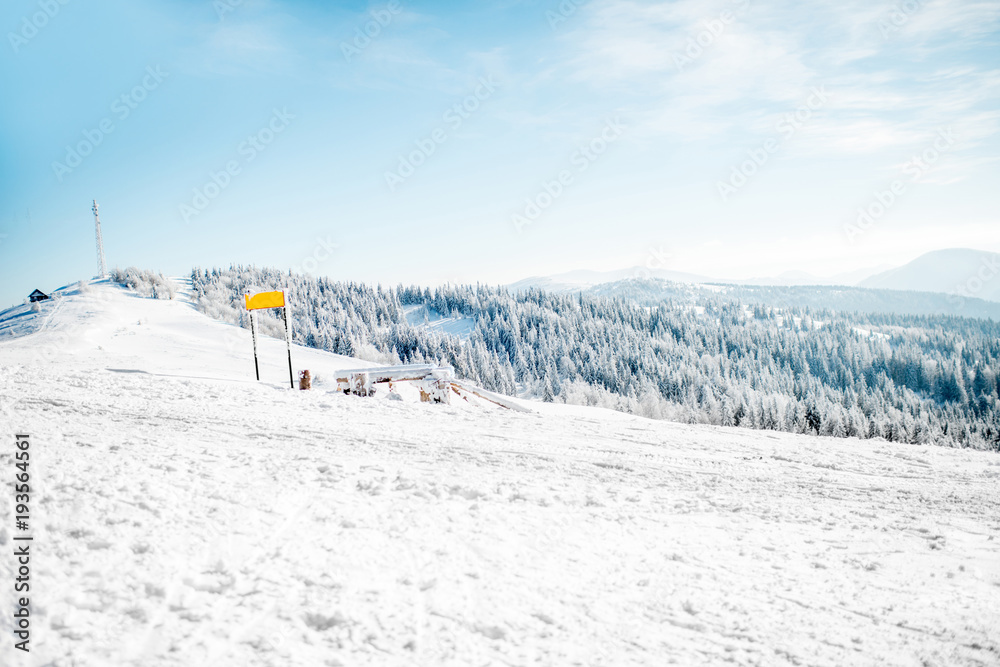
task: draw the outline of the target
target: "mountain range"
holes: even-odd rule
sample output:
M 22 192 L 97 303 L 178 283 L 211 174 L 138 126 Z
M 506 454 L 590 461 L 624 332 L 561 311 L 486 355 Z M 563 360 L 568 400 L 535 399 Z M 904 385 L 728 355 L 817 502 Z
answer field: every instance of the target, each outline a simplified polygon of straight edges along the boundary
M 722 285 L 776 287 L 839 287 L 931 293 L 952 295 L 952 304 L 957 305 L 956 294 L 963 301 L 970 298 L 1000 303 L 1000 254 L 986 251 L 960 248 L 935 251 L 923 255 L 907 264 L 897 268 L 881 267 L 844 273 L 829 277 L 821 277 L 801 271 L 786 272 L 773 276 L 739 280 L 721 279 L 699 274 L 662 269 L 647 269 L 641 266 L 609 271 L 578 270 L 549 276 L 537 276 L 518 281 L 508 286 L 513 290 L 537 288 L 555 292 L 585 291 L 598 286 L 632 280 L 653 280 L 694 285 Z
M 901 267 L 877 274 L 860 282 L 859 286 L 881 289 L 943 293 L 1000 302 L 1000 254 L 968 249 L 953 249 L 928 253 Z

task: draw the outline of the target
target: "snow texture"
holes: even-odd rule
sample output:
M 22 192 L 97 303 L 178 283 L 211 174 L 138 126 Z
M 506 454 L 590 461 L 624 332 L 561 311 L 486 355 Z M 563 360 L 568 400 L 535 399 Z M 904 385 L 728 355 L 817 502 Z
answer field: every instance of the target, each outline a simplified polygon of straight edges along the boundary
M 429 330 L 457 337 L 463 340 L 467 340 L 475 327 L 475 320 L 467 317 L 446 317 L 426 306 L 416 305 L 408 305 L 403 308 L 408 323 L 413 326 L 423 327 Z
M 450 406 L 422 404 L 405 388 L 368 399 L 334 393 L 322 378 L 364 362 L 295 346 L 295 370 L 310 369 L 320 380 L 310 393 L 288 390 L 284 342 L 266 338 L 261 345 L 262 383 L 254 382 L 249 333 L 198 314 L 181 288 L 173 301 L 146 299 L 105 283 L 46 302 L 37 317 L 10 310 L 0 328 L 0 407 L 4 434 L 0 460 L 5 482 L 13 474 L 13 431 L 32 434 L 34 556 L 31 655 L 12 650 L 10 614 L 0 620 L 2 664 L 67 666 L 380 665 L 1000 665 L 1000 460 L 995 453 L 668 423 L 592 408 L 534 403 L 530 414 L 455 399 Z M 12 497 L 7 484 L 0 498 L 0 604 L 12 609 Z

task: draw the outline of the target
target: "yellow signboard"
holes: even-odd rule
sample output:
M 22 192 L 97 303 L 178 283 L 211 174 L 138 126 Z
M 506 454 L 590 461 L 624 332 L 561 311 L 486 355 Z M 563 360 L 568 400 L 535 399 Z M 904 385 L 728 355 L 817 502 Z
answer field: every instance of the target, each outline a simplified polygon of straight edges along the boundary
M 284 294 L 282 291 L 262 292 L 252 296 L 248 294 L 245 295 L 246 307 L 248 311 L 251 310 L 285 307 Z
M 284 292 L 280 291 L 258 293 L 254 295 L 245 294 L 245 303 L 249 316 L 253 341 L 255 366 L 257 381 L 261 380 L 257 355 L 257 328 L 253 311 L 263 309 L 282 308 L 283 310 L 286 345 L 288 349 L 289 374 L 291 386 L 294 390 L 294 376 L 291 355 L 291 328 L 289 320 L 289 309 L 285 304 Z

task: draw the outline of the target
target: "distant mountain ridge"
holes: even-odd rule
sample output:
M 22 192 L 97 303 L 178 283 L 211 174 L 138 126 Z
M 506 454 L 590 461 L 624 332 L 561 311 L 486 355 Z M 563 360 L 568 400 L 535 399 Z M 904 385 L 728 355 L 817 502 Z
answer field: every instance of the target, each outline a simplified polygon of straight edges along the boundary
M 861 286 L 870 288 L 941 293 L 959 296 L 963 299 L 976 298 L 1000 303 L 1000 254 L 970 249 L 949 249 L 928 253 L 901 267 L 878 274 L 861 282 Z
M 744 285 L 684 284 L 652 279 L 648 280 L 625 280 L 579 289 L 580 293 L 590 296 L 624 299 L 641 306 L 652 307 L 665 301 L 674 301 L 680 303 L 703 304 L 715 301 L 734 302 L 752 306 L 762 306 L 781 309 L 802 308 L 849 313 L 911 315 L 940 315 L 1000 321 L 1000 303 L 974 298 L 963 298 L 937 293 L 820 285 Z
M 659 280 L 677 283 L 758 286 L 857 286 L 861 281 L 886 270 L 885 266 L 859 270 L 840 274 L 830 277 L 821 277 L 802 271 L 789 271 L 773 276 L 744 279 L 723 279 L 694 273 L 661 269 L 653 269 L 638 266 L 610 271 L 579 270 L 546 276 L 533 276 L 508 285 L 512 291 L 537 288 L 553 292 L 577 291 L 603 285 L 632 279 L 643 280 Z
M 537 288 L 552 292 L 572 292 L 610 283 L 633 279 L 656 279 L 676 283 L 700 284 L 716 282 L 713 278 L 696 274 L 660 269 L 647 269 L 639 266 L 610 271 L 580 270 L 547 276 L 530 277 L 511 284 L 507 287 L 515 292 L 532 288 Z
M 513 292 L 533 288 L 556 293 L 579 292 L 591 295 L 623 298 L 648 307 L 667 299 L 694 302 L 701 297 L 721 297 L 746 303 L 775 307 L 795 306 L 844 312 L 889 313 L 904 315 L 943 315 L 1000 320 L 1000 254 L 967 249 L 951 249 L 928 253 L 901 267 L 872 274 L 871 270 L 847 273 L 825 279 L 803 272 L 787 272 L 775 277 L 733 281 L 719 280 L 696 274 L 664 270 L 649 270 L 639 267 L 606 272 L 584 270 L 522 280 L 507 286 Z

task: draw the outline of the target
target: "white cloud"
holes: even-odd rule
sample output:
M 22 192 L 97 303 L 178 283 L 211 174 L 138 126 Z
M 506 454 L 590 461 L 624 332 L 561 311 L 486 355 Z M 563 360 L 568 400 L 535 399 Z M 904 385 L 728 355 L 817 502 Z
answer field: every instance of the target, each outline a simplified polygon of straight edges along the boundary
M 586 5 L 578 27 L 565 35 L 564 77 L 602 93 L 629 100 L 634 137 L 730 142 L 732 132 L 770 136 L 782 115 L 795 110 L 815 85 L 827 85 L 832 100 L 813 116 L 798 148 L 817 157 L 867 153 L 894 156 L 896 152 L 919 148 L 929 133 L 946 126 L 963 126 L 963 151 L 993 138 L 999 128 L 997 117 L 983 108 L 995 108 L 1000 92 L 997 73 L 962 50 L 995 27 L 1000 2 L 959 3 L 929 0 L 911 0 L 921 6 L 887 39 L 880 34 L 879 21 L 888 20 L 895 6 L 853 2 L 824 6 L 761 0 L 741 10 L 735 3 L 671 2 L 641 4 L 632 0 L 596 0 Z M 704 40 L 691 52 L 698 54 L 678 67 L 677 57 L 701 35 Z M 722 11 L 731 11 L 731 20 L 722 25 Z M 716 21 L 714 35 L 706 22 Z

